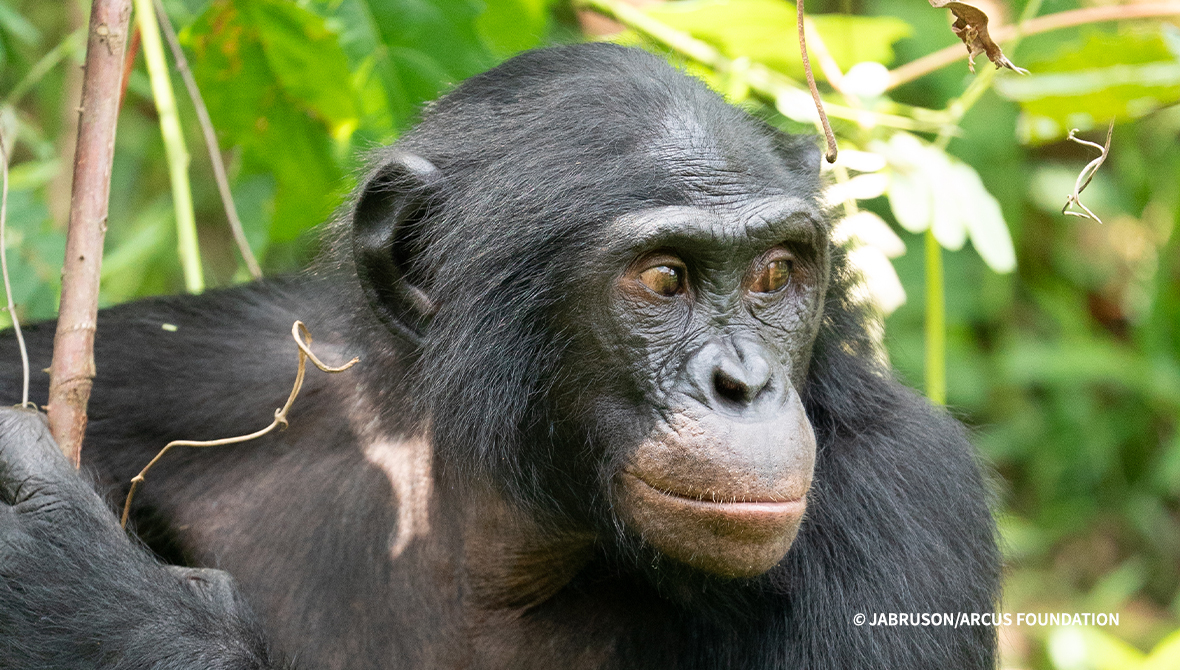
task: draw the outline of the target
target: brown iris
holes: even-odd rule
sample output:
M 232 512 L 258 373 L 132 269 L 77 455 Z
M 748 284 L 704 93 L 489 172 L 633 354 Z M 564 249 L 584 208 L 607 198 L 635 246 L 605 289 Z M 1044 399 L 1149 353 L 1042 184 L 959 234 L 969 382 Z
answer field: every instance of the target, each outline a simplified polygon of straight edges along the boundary
M 642 271 L 639 275 L 639 279 L 648 289 L 662 296 L 672 296 L 684 291 L 685 283 L 685 273 L 684 268 L 670 265 L 657 265 Z
M 754 278 L 750 287 L 751 291 L 757 293 L 771 293 L 779 290 L 788 284 L 795 264 L 790 257 L 778 257 L 765 264 Z

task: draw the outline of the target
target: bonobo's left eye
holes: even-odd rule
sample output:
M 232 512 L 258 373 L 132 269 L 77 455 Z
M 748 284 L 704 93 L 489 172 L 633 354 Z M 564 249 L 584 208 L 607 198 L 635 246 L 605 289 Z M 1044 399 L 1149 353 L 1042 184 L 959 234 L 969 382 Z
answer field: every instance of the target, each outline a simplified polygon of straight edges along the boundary
M 663 253 L 657 253 L 641 259 L 633 265 L 627 274 L 631 286 L 640 291 L 640 295 L 645 294 L 650 297 L 652 293 L 662 297 L 671 297 L 686 293 L 688 289 L 688 280 L 687 269 L 682 261 L 674 255 Z
M 651 291 L 663 296 L 671 296 L 683 291 L 684 285 L 683 269 L 672 265 L 660 265 L 650 268 L 640 273 L 639 278 Z
M 780 290 L 789 283 L 794 267 L 794 257 L 784 249 L 775 249 L 762 259 L 756 267 L 755 273 L 751 281 L 749 290 L 756 293 L 771 293 Z

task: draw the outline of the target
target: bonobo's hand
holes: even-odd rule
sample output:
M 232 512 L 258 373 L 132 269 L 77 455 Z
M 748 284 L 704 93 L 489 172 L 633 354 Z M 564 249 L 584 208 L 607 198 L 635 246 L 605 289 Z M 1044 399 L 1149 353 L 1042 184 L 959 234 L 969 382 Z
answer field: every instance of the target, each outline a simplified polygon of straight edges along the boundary
M 59 668 L 246 669 L 279 667 L 269 656 L 266 643 L 228 574 L 219 571 L 164 567 L 126 537 L 110 510 L 61 455 L 41 415 L 21 409 L 0 408 L 0 668 Z

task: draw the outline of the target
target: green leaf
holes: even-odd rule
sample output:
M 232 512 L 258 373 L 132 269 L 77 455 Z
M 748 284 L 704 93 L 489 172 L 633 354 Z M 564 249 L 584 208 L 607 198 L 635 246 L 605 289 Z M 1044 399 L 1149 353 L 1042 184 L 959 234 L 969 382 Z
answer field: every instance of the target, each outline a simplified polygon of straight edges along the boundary
M 797 41 L 796 8 L 794 4 L 775 0 L 687 0 L 654 5 L 644 10 L 651 17 L 712 44 L 730 58 L 747 57 L 796 78 L 803 78 L 803 69 Z M 810 17 L 833 58 L 844 70 L 861 61 L 891 62 L 893 58 L 892 44 L 910 34 L 911 27 L 902 20 L 891 17 L 871 17 L 830 14 Z M 815 75 L 823 77 L 817 67 Z
M 1177 28 L 1165 25 L 1150 31 L 1140 29 L 1111 33 L 1092 32 L 1060 47 L 1056 55 L 1048 59 L 1027 63 L 1032 75 L 1024 77 L 1002 77 L 997 79 L 996 91 L 1003 96 L 1020 103 L 1022 112 L 1017 132 L 1023 142 L 1041 143 L 1061 139 L 1073 128 L 1084 130 L 1106 125 L 1111 118 L 1117 121 L 1137 118 L 1157 109 L 1180 101 L 1180 58 L 1173 47 L 1177 39 Z
M 390 64 L 410 105 L 409 114 L 422 102 L 432 100 L 449 85 L 455 84 L 494 65 L 496 60 L 483 41 L 475 23 L 485 7 L 477 0 L 363 0 L 387 52 Z
M 871 145 L 874 151 L 884 156 L 890 169 L 890 183 L 887 193 L 891 208 L 897 221 L 910 232 L 918 233 L 930 228 L 940 245 L 950 250 L 959 250 L 969 236 L 977 252 L 994 272 L 1003 273 L 1011 271 L 1016 263 L 1013 244 L 998 202 L 985 188 L 977 172 L 970 166 L 948 155 L 945 151 L 921 141 L 911 135 L 898 132 L 887 142 L 875 142 Z
M 276 241 L 289 241 L 325 219 L 339 200 L 342 171 L 332 150 L 331 131 L 347 131 L 356 121 L 355 100 L 345 56 L 321 17 L 281 0 L 217 0 L 181 36 L 195 54 L 193 68 L 216 128 L 229 144 L 241 147 L 244 174 L 274 174 L 276 185 L 271 237 Z
M 535 46 L 536 41 L 523 31 L 535 31 L 538 36 L 547 32 L 548 12 L 540 9 L 548 0 L 494 0 L 487 8 L 478 0 L 314 0 L 307 6 L 340 27 L 340 43 L 356 76 L 362 77 L 353 86 L 362 93 L 369 126 L 378 125 L 384 113 L 395 127 L 406 127 L 412 122 L 421 104 L 434 99 L 448 86 L 486 69 L 513 50 Z M 381 97 L 385 99 L 385 109 L 375 108 L 372 102 Z M 392 139 L 378 134 L 377 140 Z M 511 35 L 502 31 L 511 28 Z
M 308 110 L 314 112 L 334 127 L 356 123 L 357 113 L 350 81 L 348 61 L 339 45 L 337 34 L 328 30 L 322 18 L 282 0 L 250 0 L 239 5 L 249 14 L 249 21 L 256 29 L 267 63 L 286 93 Z
M 550 11 L 556 0 L 489 0 L 487 8 L 479 17 L 476 23 L 479 34 L 496 57 L 505 58 L 519 52 L 539 45 L 548 31 Z

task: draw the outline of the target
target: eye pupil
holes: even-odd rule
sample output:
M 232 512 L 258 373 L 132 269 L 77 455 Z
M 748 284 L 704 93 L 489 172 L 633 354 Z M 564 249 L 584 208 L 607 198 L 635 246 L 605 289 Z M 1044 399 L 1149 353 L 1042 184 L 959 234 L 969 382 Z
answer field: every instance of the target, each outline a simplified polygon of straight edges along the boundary
M 647 269 L 640 274 L 640 279 L 647 288 L 660 295 L 671 296 L 681 292 L 683 288 L 683 271 L 679 268 L 665 265 L 661 265 Z
M 755 280 L 751 290 L 758 293 L 768 293 L 776 291 L 787 285 L 793 270 L 793 261 L 789 259 L 777 259 L 766 265 Z

